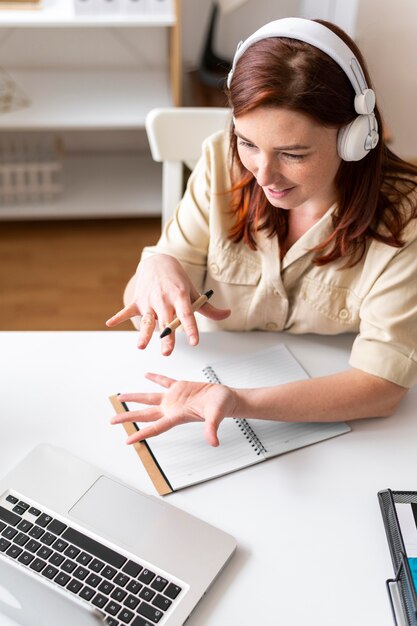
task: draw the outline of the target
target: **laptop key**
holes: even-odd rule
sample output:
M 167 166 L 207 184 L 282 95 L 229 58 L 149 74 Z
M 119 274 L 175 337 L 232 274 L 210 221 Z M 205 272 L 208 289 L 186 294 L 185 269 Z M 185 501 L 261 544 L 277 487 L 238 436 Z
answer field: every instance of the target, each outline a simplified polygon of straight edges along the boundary
M 151 585 L 152 588 L 158 591 L 163 591 L 163 590 L 166 586 L 168 584 L 167 580 L 159 576 L 157 576 Z
M 143 601 L 138 607 L 137 612 L 147 618 L 153 623 L 158 623 L 163 615 L 162 611 L 150 605 Z
M 105 564 L 101 561 L 97 559 L 95 559 L 90 563 L 89 568 L 92 570 L 98 573 L 99 572 L 102 570 Z
M 136 616 L 131 625 L 132 626 L 152 626 L 151 622 L 145 619 L 140 616 Z
M 29 538 L 26 534 L 22 533 L 18 533 L 14 538 L 13 540 L 17 545 L 24 546 L 27 542 L 29 539 Z
M 111 617 L 107 617 L 105 623 L 108 626 L 119 626 L 120 622 L 115 619 Z
M 83 584 L 78 580 L 74 579 L 67 585 L 67 589 L 76 594 L 82 588 Z
M 39 572 L 46 566 L 46 562 L 41 559 L 37 558 L 35 558 L 35 560 L 30 564 L 30 568 L 37 572 Z
M 130 594 L 131 595 L 128 595 L 123 604 L 129 608 L 133 610 L 136 608 L 140 601 L 138 598 Z
M 91 561 L 92 557 L 86 553 L 84 552 L 82 552 L 77 556 L 76 561 L 79 563 L 83 565 L 86 565 Z
M 57 574 L 59 570 L 53 566 L 49 565 L 46 565 L 48 566 L 44 568 L 42 572 L 42 575 L 49 579 L 53 579 L 56 574 Z
M 141 589 L 142 589 L 143 585 L 137 581 L 133 580 L 131 580 L 126 587 L 126 589 L 132 593 L 138 594 Z
M 117 572 L 117 570 L 111 567 L 107 566 L 101 571 L 102 576 L 108 579 L 112 579 L 115 575 Z
M 7 550 L 7 549 L 11 544 L 11 542 L 6 539 L 2 537 L 0 537 L 0 552 L 3 552 Z
M 38 550 L 37 555 L 38 557 L 46 560 L 47 559 L 50 557 L 53 552 L 51 548 L 44 546 L 43 546 Z
M 18 532 L 16 529 L 9 526 L 4 530 L 3 529 L 2 535 L 8 539 L 12 539 Z
M 64 556 L 62 554 L 54 552 L 50 557 L 49 560 L 50 563 L 58 567 L 59 566 L 61 565 L 64 560 Z
M 78 531 L 71 528 L 67 528 L 62 535 L 63 538 L 76 545 L 85 551 L 114 567 L 121 568 L 127 560 L 124 556 Z
M 142 571 L 143 567 L 136 563 L 130 560 L 125 563 L 125 564 L 122 569 L 122 571 L 131 576 L 134 578 Z
M 15 497 L 10 494 L 6 497 L 6 501 L 7 501 L 13 504 L 17 504 L 19 500 Z
M 119 602 L 120 602 L 126 597 L 127 593 L 126 591 L 118 587 L 117 586 L 111 594 L 111 597 Z
M 60 535 L 65 529 L 67 527 L 65 523 L 58 521 L 60 520 L 53 519 L 48 525 L 47 527 L 48 531 L 49 531 L 56 534 L 56 535 Z
M 23 550 L 19 546 L 15 545 L 12 545 L 6 552 L 7 555 L 13 557 L 11 558 L 16 558 L 20 555 Z
M 69 575 L 63 572 L 59 572 L 59 573 L 55 578 L 55 582 L 62 586 L 65 586 L 71 578 Z
M 18 505 L 17 505 L 13 507 L 12 511 L 20 515 L 23 515 L 25 513 L 26 509 Z
M 45 527 L 52 521 L 52 517 L 46 514 L 42 513 L 38 518 L 37 520 L 37 524 L 40 526 Z
M 103 609 L 111 615 L 114 616 L 118 613 L 121 608 L 121 605 L 111 600 L 110 600 L 106 606 Z
M 103 608 L 103 607 L 108 601 L 108 600 L 107 596 L 105 596 L 99 593 L 97 593 L 92 602 L 92 604 L 93 604 L 99 608 Z
M 32 528 L 33 524 L 27 520 L 23 519 L 18 525 L 17 528 L 22 531 L 25 532 L 27 532 Z
M 153 599 L 152 604 L 165 611 L 172 605 L 172 601 L 169 599 L 160 594 L 157 594 L 155 598 Z
M 63 539 L 58 539 L 52 544 L 52 548 L 53 548 L 59 552 L 63 552 L 68 546 L 68 544 L 67 542 L 62 540 Z
M 92 589 L 87 586 L 85 586 L 80 593 L 79 596 L 86 600 L 90 600 L 94 595 L 95 594 L 95 590 Z
M 33 553 L 35 553 L 41 545 L 40 543 L 33 539 L 27 543 L 25 547 L 26 549 L 27 550 Z
M 6 522 L 12 526 L 16 526 L 21 520 L 21 517 L 10 511 L 1 506 L 0 507 L 0 520 L 2 520 Z
M 129 577 L 124 574 L 120 573 L 118 573 L 115 577 L 113 581 L 116 584 L 122 587 L 126 585 L 129 580 Z
M 7 524 L 5 522 L 1 522 L 0 520 L 0 532 L 5 528 Z
M 90 574 L 88 578 L 87 578 L 85 582 L 93 587 L 97 587 L 102 581 L 103 579 L 99 576 L 96 574 Z
M 76 567 L 77 566 L 76 563 L 68 559 L 61 565 L 61 569 L 62 569 L 68 573 L 72 573 L 73 571 Z
M 17 505 L 25 511 L 28 509 L 29 509 L 29 504 L 26 503 L 22 501 L 19 501 Z
M 71 545 L 70 544 L 66 550 L 65 550 L 64 554 L 69 557 L 71 558 L 75 558 L 80 552 L 80 550 L 76 547 Z
M 145 583 L 145 584 L 149 584 L 155 576 L 155 574 L 151 571 L 147 569 L 144 569 L 138 578 L 139 581 Z
M 28 511 L 30 514 L 36 517 L 40 515 L 41 513 L 42 512 L 38 509 L 34 507 L 30 507 Z
M 34 558 L 35 558 L 34 555 L 28 552 L 24 551 L 18 558 L 18 561 L 24 564 L 25 565 L 29 565 Z
M 56 536 L 48 531 L 44 533 L 40 540 L 43 543 L 49 546 L 50 545 L 56 540 Z
M 114 589 L 114 585 L 108 581 L 106 580 L 105 580 L 99 585 L 98 590 L 106 594 L 110 594 L 113 589 Z
M 164 592 L 165 595 L 172 599 L 176 599 L 177 595 L 178 596 L 182 589 L 178 586 L 172 583 L 170 583 Z
M 118 615 L 118 619 L 127 624 L 128 623 L 131 621 L 135 614 L 127 609 L 123 609 Z
M 44 529 L 39 526 L 35 525 L 29 532 L 28 534 L 32 537 L 36 539 L 39 539 L 44 533 L 45 532 Z
M 87 576 L 89 573 L 89 572 L 86 568 L 79 566 L 74 572 L 73 576 L 77 578 L 80 580 L 84 580 Z
M 156 592 L 150 589 L 145 587 L 139 594 L 139 597 L 145 600 L 150 600 L 154 597 Z

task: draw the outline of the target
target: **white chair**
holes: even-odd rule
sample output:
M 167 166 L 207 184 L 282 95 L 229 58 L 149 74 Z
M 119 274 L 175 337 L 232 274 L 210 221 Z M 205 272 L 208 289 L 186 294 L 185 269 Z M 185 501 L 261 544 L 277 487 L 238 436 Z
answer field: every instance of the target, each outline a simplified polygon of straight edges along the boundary
M 146 118 L 146 130 L 153 160 L 163 163 L 162 182 L 162 226 L 173 215 L 174 211 L 184 192 L 184 164 L 192 171 L 201 153 L 201 146 L 204 139 L 216 131 L 227 128 L 231 115 L 230 108 L 214 107 L 173 107 L 171 108 L 157 108 L 150 111 Z

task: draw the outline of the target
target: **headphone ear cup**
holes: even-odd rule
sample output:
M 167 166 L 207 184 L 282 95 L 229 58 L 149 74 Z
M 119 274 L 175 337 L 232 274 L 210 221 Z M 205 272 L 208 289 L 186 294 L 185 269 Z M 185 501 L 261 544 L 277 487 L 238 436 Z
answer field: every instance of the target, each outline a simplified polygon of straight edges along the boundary
M 337 140 L 337 151 L 342 160 L 347 161 L 358 161 L 367 155 L 370 149 L 367 145 L 368 144 L 367 140 L 370 134 L 370 125 L 368 115 L 359 115 L 349 124 L 339 130 Z

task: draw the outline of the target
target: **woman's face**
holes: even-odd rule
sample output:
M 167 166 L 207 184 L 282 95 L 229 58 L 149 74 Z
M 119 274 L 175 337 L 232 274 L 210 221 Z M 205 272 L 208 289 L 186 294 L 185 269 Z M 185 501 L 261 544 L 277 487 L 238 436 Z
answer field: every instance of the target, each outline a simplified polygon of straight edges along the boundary
M 341 160 L 337 153 L 337 129 L 322 126 L 304 114 L 277 107 L 262 107 L 235 118 L 235 129 L 239 156 L 245 168 L 253 174 L 272 206 L 289 210 L 299 209 L 304 213 L 317 217 L 322 216 L 336 200 L 335 179 Z

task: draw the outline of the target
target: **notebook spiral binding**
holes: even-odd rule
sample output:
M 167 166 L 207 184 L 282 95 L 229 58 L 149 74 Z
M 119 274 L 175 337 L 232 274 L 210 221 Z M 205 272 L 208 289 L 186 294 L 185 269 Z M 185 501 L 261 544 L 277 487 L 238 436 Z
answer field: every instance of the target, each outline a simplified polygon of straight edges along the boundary
M 267 450 L 249 424 L 246 419 L 242 418 L 233 418 L 235 422 L 247 440 L 254 450 L 257 455 L 260 455 L 267 452 Z M 210 366 L 208 366 L 203 369 L 203 372 L 208 381 L 212 383 L 221 384 L 221 382 L 213 368 Z

